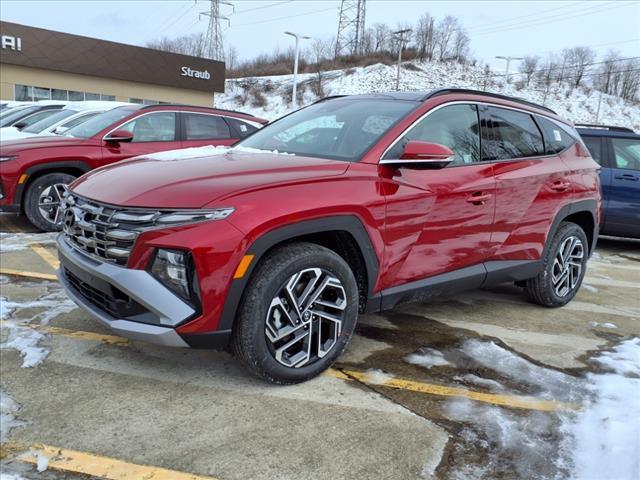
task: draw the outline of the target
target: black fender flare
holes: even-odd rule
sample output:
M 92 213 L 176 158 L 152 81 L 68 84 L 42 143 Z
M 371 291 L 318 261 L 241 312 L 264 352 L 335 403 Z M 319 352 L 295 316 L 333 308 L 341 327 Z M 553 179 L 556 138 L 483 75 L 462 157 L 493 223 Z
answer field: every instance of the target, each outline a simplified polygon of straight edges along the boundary
M 263 255 L 271 248 L 287 240 L 306 235 L 331 231 L 342 231 L 350 234 L 357 243 L 364 260 L 367 273 L 368 287 L 367 298 L 371 299 L 373 295 L 373 289 L 377 281 L 379 269 L 379 261 L 374 249 L 370 238 L 361 220 L 356 215 L 339 215 L 307 220 L 276 228 L 265 233 L 261 236 L 247 249 L 246 254 L 255 256 L 243 278 L 233 280 L 227 295 L 220 319 L 218 330 L 231 330 L 233 326 L 240 301 L 251 276 Z
M 49 162 L 32 166 L 26 169 L 23 173 L 28 174 L 27 181 L 36 174 L 43 172 L 50 173 L 54 173 L 62 169 L 68 169 L 70 168 L 80 170 L 83 174 L 93 169 L 85 162 L 80 160 L 68 160 L 70 161 Z M 26 182 L 17 186 L 14 198 L 17 206 L 21 208 L 23 200 L 25 187 L 27 183 Z
M 556 234 L 561 222 L 571 215 L 581 212 L 587 212 L 592 215 L 594 227 L 592 234 L 592 241 L 589 250 L 589 256 L 594 252 L 597 241 L 599 226 L 596 220 L 597 216 L 597 204 L 596 200 L 590 199 L 570 203 L 564 206 L 557 213 L 552 223 L 547 236 L 541 258 L 544 258 L 548 251 L 550 244 L 549 240 Z

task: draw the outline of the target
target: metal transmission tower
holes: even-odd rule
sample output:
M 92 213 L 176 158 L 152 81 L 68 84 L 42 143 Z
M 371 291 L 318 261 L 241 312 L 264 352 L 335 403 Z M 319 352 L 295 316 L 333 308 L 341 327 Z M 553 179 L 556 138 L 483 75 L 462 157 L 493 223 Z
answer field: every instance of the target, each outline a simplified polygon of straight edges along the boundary
M 207 12 L 200 12 L 200 15 L 207 16 L 209 17 L 209 24 L 206 33 L 204 47 L 203 49 L 205 58 L 221 61 L 225 61 L 225 55 L 223 41 L 222 29 L 220 24 L 220 20 L 225 20 L 230 23 L 230 21 L 228 17 L 221 15 L 220 10 L 221 4 L 233 6 L 231 3 L 220 0 L 210 0 L 210 10 Z
M 362 52 L 362 43 L 364 38 L 366 5 L 366 0 L 342 0 L 340 10 L 338 30 L 336 41 L 335 56 L 336 57 L 342 54 L 358 54 Z

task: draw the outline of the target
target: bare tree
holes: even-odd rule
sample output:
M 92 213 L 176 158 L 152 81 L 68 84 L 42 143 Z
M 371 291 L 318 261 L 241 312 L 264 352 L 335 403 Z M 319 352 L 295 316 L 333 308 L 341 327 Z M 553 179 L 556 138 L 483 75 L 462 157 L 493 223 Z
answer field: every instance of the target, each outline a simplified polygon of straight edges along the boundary
M 193 34 L 180 36 L 172 39 L 165 37 L 155 40 L 147 42 L 146 46 L 153 49 L 188 55 L 202 57 L 204 53 L 204 34 L 200 33 L 195 33 Z
M 529 86 L 537 67 L 540 59 L 536 56 L 526 56 L 521 62 L 519 66 L 520 73 L 523 73 L 526 80 L 526 85 Z
M 617 51 L 610 50 L 605 56 L 598 72 L 599 73 L 594 83 L 597 88 L 607 94 L 615 93 L 614 82 L 615 73 L 621 63 L 620 60 L 620 55 Z
M 432 61 L 435 47 L 434 41 L 435 19 L 430 14 L 426 13 L 419 18 L 415 31 L 415 38 L 418 57 L 422 59 L 431 60 Z
M 570 63 L 571 79 L 574 87 L 579 87 L 588 68 L 595 59 L 596 55 L 593 49 L 589 47 L 575 47 L 568 50 L 568 59 Z
M 226 69 L 229 70 L 234 70 L 237 64 L 238 60 L 238 51 L 236 47 L 232 45 L 227 48 L 226 57 Z
M 312 85 L 313 91 L 318 98 L 321 98 L 325 96 L 324 87 L 324 72 L 327 65 L 330 62 L 331 54 L 334 51 L 333 46 L 333 42 L 330 40 L 314 39 L 309 50 L 309 57 L 311 61 L 315 76 L 315 80 Z
M 619 96 L 624 99 L 633 101 L 637 99 L 638 93 L 640 89 L 640 62 L 636 59 L 632 59 L 625 62 L 619 70 L 620 79 Z
M 557 57 L 553 54 L 549 54 L 538 70 L 536 76 L 539 82 L 544 86 L 548 87 L 557 79 L 556 72 L 560 70 L 560 62 Z
M 455 33 L 453 43 L 453 49 L 452 53 L 458 63 L 465 63 L 469 51 L 470 39 L 465 29 L 459 28 Z
M 438 22 L 435 32 L 435 43 L 438 60 L 443 61 L 450 55 L 451 44 L 455 33 L 460 27 L 458 19 L 452 16 L 447 16 Z
M 373 39 L 374 43 L 373 52 L 381 52 L 389 50 L 389 43 L 391 35 L 390 29 L 386 24 L 377 23 L 372 26 L 373 32 Z

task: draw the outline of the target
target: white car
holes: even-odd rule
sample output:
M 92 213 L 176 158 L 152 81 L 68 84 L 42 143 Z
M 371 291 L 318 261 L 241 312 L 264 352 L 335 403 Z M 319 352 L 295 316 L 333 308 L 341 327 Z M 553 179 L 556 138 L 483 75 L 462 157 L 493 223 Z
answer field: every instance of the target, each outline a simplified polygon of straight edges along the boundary
M 63 134 L 69 129 L 84 122 L 98 114 L 120 106 L 129 105 L 129 103 L 108 101 L 88 101 L 84 102 L 71 102 L 62 109 L 43 119 L 21 129 L 14 127 L 8 127 L 0 128 L 0 142 L 27 138 L 36 136 L 57 135 Z

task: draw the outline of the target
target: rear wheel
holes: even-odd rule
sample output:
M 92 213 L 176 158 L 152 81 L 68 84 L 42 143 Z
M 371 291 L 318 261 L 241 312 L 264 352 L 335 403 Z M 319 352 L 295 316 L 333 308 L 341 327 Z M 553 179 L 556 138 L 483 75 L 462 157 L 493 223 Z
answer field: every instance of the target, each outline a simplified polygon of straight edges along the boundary
M 235 354 L 252 373 L 273 383 L 290 384 L 301 382 L 314 377 L 329 367 L 343 351 L 351 338 L 357 319 L 359 295 L 355 277 L 347 264 L 339 255 L 324 247 L 307 243 L 298 243 L 279 248 L 262 260 L 248 285 L 240 306 L 233 334 L 232 347 Z
M 535 302 L 548 307 L 559 307 L 568 303 L 577 293 L 582 283 L 585 274 L 588 257 L 588 240 L 582 228 L 573 223 L 566 222 L 561 224 L 558 230 L 552 239 L 544 259 L 544 269 L 538 276 L 528 280 L 525 288 L 528 295 Z
M 44 231 L 58 231 L 62 229 L 62 212 L 60 207 L 64 191 L 67 185 L 73 181 L 76 177 L 65 173 L 50 173 L 42 176 L 33 181 L 28 187 L 25 196 L 25 213 L 33 225 Z

